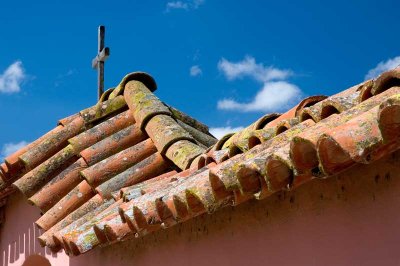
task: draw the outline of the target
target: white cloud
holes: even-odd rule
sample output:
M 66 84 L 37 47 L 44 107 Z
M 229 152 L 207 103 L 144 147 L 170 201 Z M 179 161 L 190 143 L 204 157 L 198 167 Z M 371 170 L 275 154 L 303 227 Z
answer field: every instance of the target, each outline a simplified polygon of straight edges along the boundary
M 218 109 L 225 110 L 236 110 L 244 112 L 259 111 L 267 112 L 270 111 L 286 109 L 287 108 L 294 104 L 294 102 L 299 100 L 301 94 L 301 90 L 295 85 L 284 81 L 277 81 L 275 82 L 268 82 L 264 83 L 263 88 L 259 91 L 251 102 L 245 103 L 238 102 L 234 100 L 230 99 L 223 99 L 218 101 L 217 105 Z
M 221 138 L 227 134 L 231 133 L 235 133 L 244 129 L 244 127 L 233 127 L 227 126 L 229 127 L 219 127 L 211 128 L 210 127 L 209 132 L 213 135 L 218 139 L 220 139 Z
M 197 9 L 197 8 L 203 4 L 204 4 L 205 0 L 193 0 L 192 2 L 193 8 Z
M 197 76 L 202 75 L 202 71 L 200 67 L 197 65 L 193 65 L 190 69 L 190 76 L 196 77 Z
M 195 9 L 199 8 L 203 3 L 204 5 L 204 0 L 191 0 L 189 1 L 175 1 L 167 2 L 165 11 L 168 12 L 174 9 L 179 9 L 186 10 Z
M 20 89 L 21 84 L 26 78 L 25 72 L 22 66 L 22 62 L 20 61 L 16 61 L 7 68 L 3 73 L 4 74 L 0 74 L 0 92 L 5 93 L 14 93 L 19 92 L 21 88 Z
M 262 88 L 257 93 L 251 101 L 246 103 L 227 98 L 218 101 L 217 108 L 223 110 L 239 111 L 246 112 L 261 111 L 266 112 L 270 111 L 283 110 L 289 107 L 299 100 L 303 92 L 295 85 L 285 80 L 294 73 L 290 70 L 284 70 L 276 68 L 272 66 L 265 66 L 261 63 L 256 63 L 256 61 L 253 57 L 247 56 L 242 61 L 236 62 L 231 62 L 223 58 L 218 62 L 218 68 L 225 76 L 229 80 L 233 80 L 245 77 L 249 77 L 263 84 Z
M 388 61 L 382 61 L 374 68 L 369 70 L 365 77 L 365 80 L 376 78 L 381 73 L 392 69 L 395 68 L 400 65 L 400 56 L 398 56 L 393 58 L 386 60 Z
M 176 1 L 174 2 L 168 2 L 166 6 L 166 10 L 169 11 L 172 9 L 181 9 L 188 10 L 189 6 L 188 4 L 181 1 Z
M 265 82 L 273 80 L 280 80 L 285 79 L 293 73 L 289 70 L 283 70 L 272 67 L 273 66 L 265 67 L 262 63 L 257 64 L 255 59 L 250 56 L 246 56 L 242 61 L 236 62 L 231 62 L 223 58 L 218 62 L 218 69 L 225 75 L 228 80 L 234 80 L 240 78 L 246 77 L 250 77 L 256 80 L 261 82 Z
M 0 158 L 5 158 L 10 155 L 17 151 L 28 144 L 29 143 L 25 141 L 21 141 L 17 143 L 8 143 L 4 144 L 1 150 L 0 154 Z

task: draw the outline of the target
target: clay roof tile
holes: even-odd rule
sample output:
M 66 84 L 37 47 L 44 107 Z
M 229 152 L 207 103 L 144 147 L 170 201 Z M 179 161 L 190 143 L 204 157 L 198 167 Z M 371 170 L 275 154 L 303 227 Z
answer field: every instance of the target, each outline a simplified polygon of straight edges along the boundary
M 14 192 L 16 187 L 29 197 L 29 201 L 40 208 L 45 213 L 35 223 L 46 231 L 39 237 L 39 242 L 55 251 L 63 247 L 70 255 L 78 255 L 99 246 L 142 236 L 161 229 L 170 227 L 204 213 L 212 213 L 226 206 L 235 206 L 254 198 L 260 200 L 282 190 L 292 190 L 314 178 L 327 177 L 347 170 L 350 166 L 370 163 L 400 148 L 400 105 L 399 68 L 383 74 L 375 80 L 369 80 L 329 97 L 321 96 L 308 97 L 284 114 L 273 113 L 265 115 L 241 131 L 227 135 L 219 140 L 212 137 L 207 126 L 159 100 L 154 93 L 157 86 L 153 78 L 144 72 L 128 73 L 115 89 L 109 89 L 95 105 L 76 114 L 60 120 L 56 128 L 7 158 L 0 168 L 0 199 Z

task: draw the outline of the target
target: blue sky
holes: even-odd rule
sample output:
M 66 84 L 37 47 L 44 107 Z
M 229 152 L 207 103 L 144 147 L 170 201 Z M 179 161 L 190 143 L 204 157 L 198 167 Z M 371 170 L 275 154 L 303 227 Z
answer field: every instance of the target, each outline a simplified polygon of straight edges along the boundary
M 97 47 L 97 26 L 103 23 L 106 27 L 106 45 L 111 48 L 111 55 L 106 63 L 105 76 L 105 87 L 115 87 L 124 75 L 133 71 L 146 71 L 156 79 L 159 88 L 156 93 L 163 101 L 187 113 L 210 126 L 216 134 L 247 125 L 267 112 L 284 111 L 304 96 L 319 94 L 330 95 L 345 89 L 400 63 L 400 36 L 397 32 L 399 1 L 306 1 L 227 1 L 205 0 L 157 1 L 50 1 L 39 1 L 7 1 L 2 4 L 0 20 L 0 111 L 2 115 L 0 135 L 0 157 L 14 150 L 18 146 L 35 139 L 55 126 L 57 120 L 93 105 L 96 101 L 96 72 L 91 67 L 91 60 L 95 56 Z

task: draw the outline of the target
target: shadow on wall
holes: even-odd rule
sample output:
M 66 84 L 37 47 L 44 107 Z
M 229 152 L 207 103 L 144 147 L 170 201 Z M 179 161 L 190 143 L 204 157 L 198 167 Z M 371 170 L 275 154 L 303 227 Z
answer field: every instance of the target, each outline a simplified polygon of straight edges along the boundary
M 25 199 L 20 194 L 15 194 L 9 198 L 5 215 L 5 222 L 1 227 L 1 236 L 0 241 L 2 266 L 17 265 L 51 265 L 49 260 L 44 257 L 56 258 L 61 254 L 59 253 L 54 254 L 47 248 L 41 247 L 36 238 L 41 235 L 41 231 L 34 223 L 40 216 L 38 209 L 27 204 Z

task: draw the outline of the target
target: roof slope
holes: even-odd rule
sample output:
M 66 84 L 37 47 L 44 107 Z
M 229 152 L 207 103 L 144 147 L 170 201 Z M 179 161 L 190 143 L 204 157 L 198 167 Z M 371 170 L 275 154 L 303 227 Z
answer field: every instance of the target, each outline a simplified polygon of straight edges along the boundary
M 115 89 L 107 91 L 96 105 L 59 121 L 58 125 L 52 130 L 7 158 L 1 166 L 1 179 L 0 185 L 2 198 L 17 190 L 21 191 L 28 199 L 30 203 L 40 208 L 43 215 L 36 223 L 41 229 L 48 230 L 78 208 L 83 209 L 88 205 L 94 207 L 112 198 L 112 192 L 168 172 L 175 173 L 188 168 L 194 158 L 203 153 L 206 149 L 217 141 L 208 131 L 208 127 L 172 107 L 163 103 L 152 93 L 156 88 L 156 84 L 152 77 L 144 73 L 137 72 L 127 75 Z
M 356 164 L 368 164 L 400 148 L 400 68 L 385 73 L 375 80 L 366 81 L 330 97 L 318 96 L 309 97 L 284 114 L 267 114 L 242 131 L 222 138 L 217 142 L 208 134 L 207 127 L 160 102 L 150 91 L 156 87 L 151 77 L 142 73 L 134 73 L 124 78 L 118 87 L 107 93 L 97 105 L 60 121 L 60 125 L 46 135 L 9 157 L 2 166 L 5 192 L 11 182 L 45 213 L 35 224 L 47 231 L 39 239 L 41 244 L 56 249 L 63 247 L 69 254 L 78 255 L 97 246 L 142 236 L 156 230 L 169 227 L 207 212 L 211 213 L 226 206 L 236 205 L 253 198 L 262 199 L 278 191 L 292 189 L 314 178 L 325 178 L 345 171 Z

